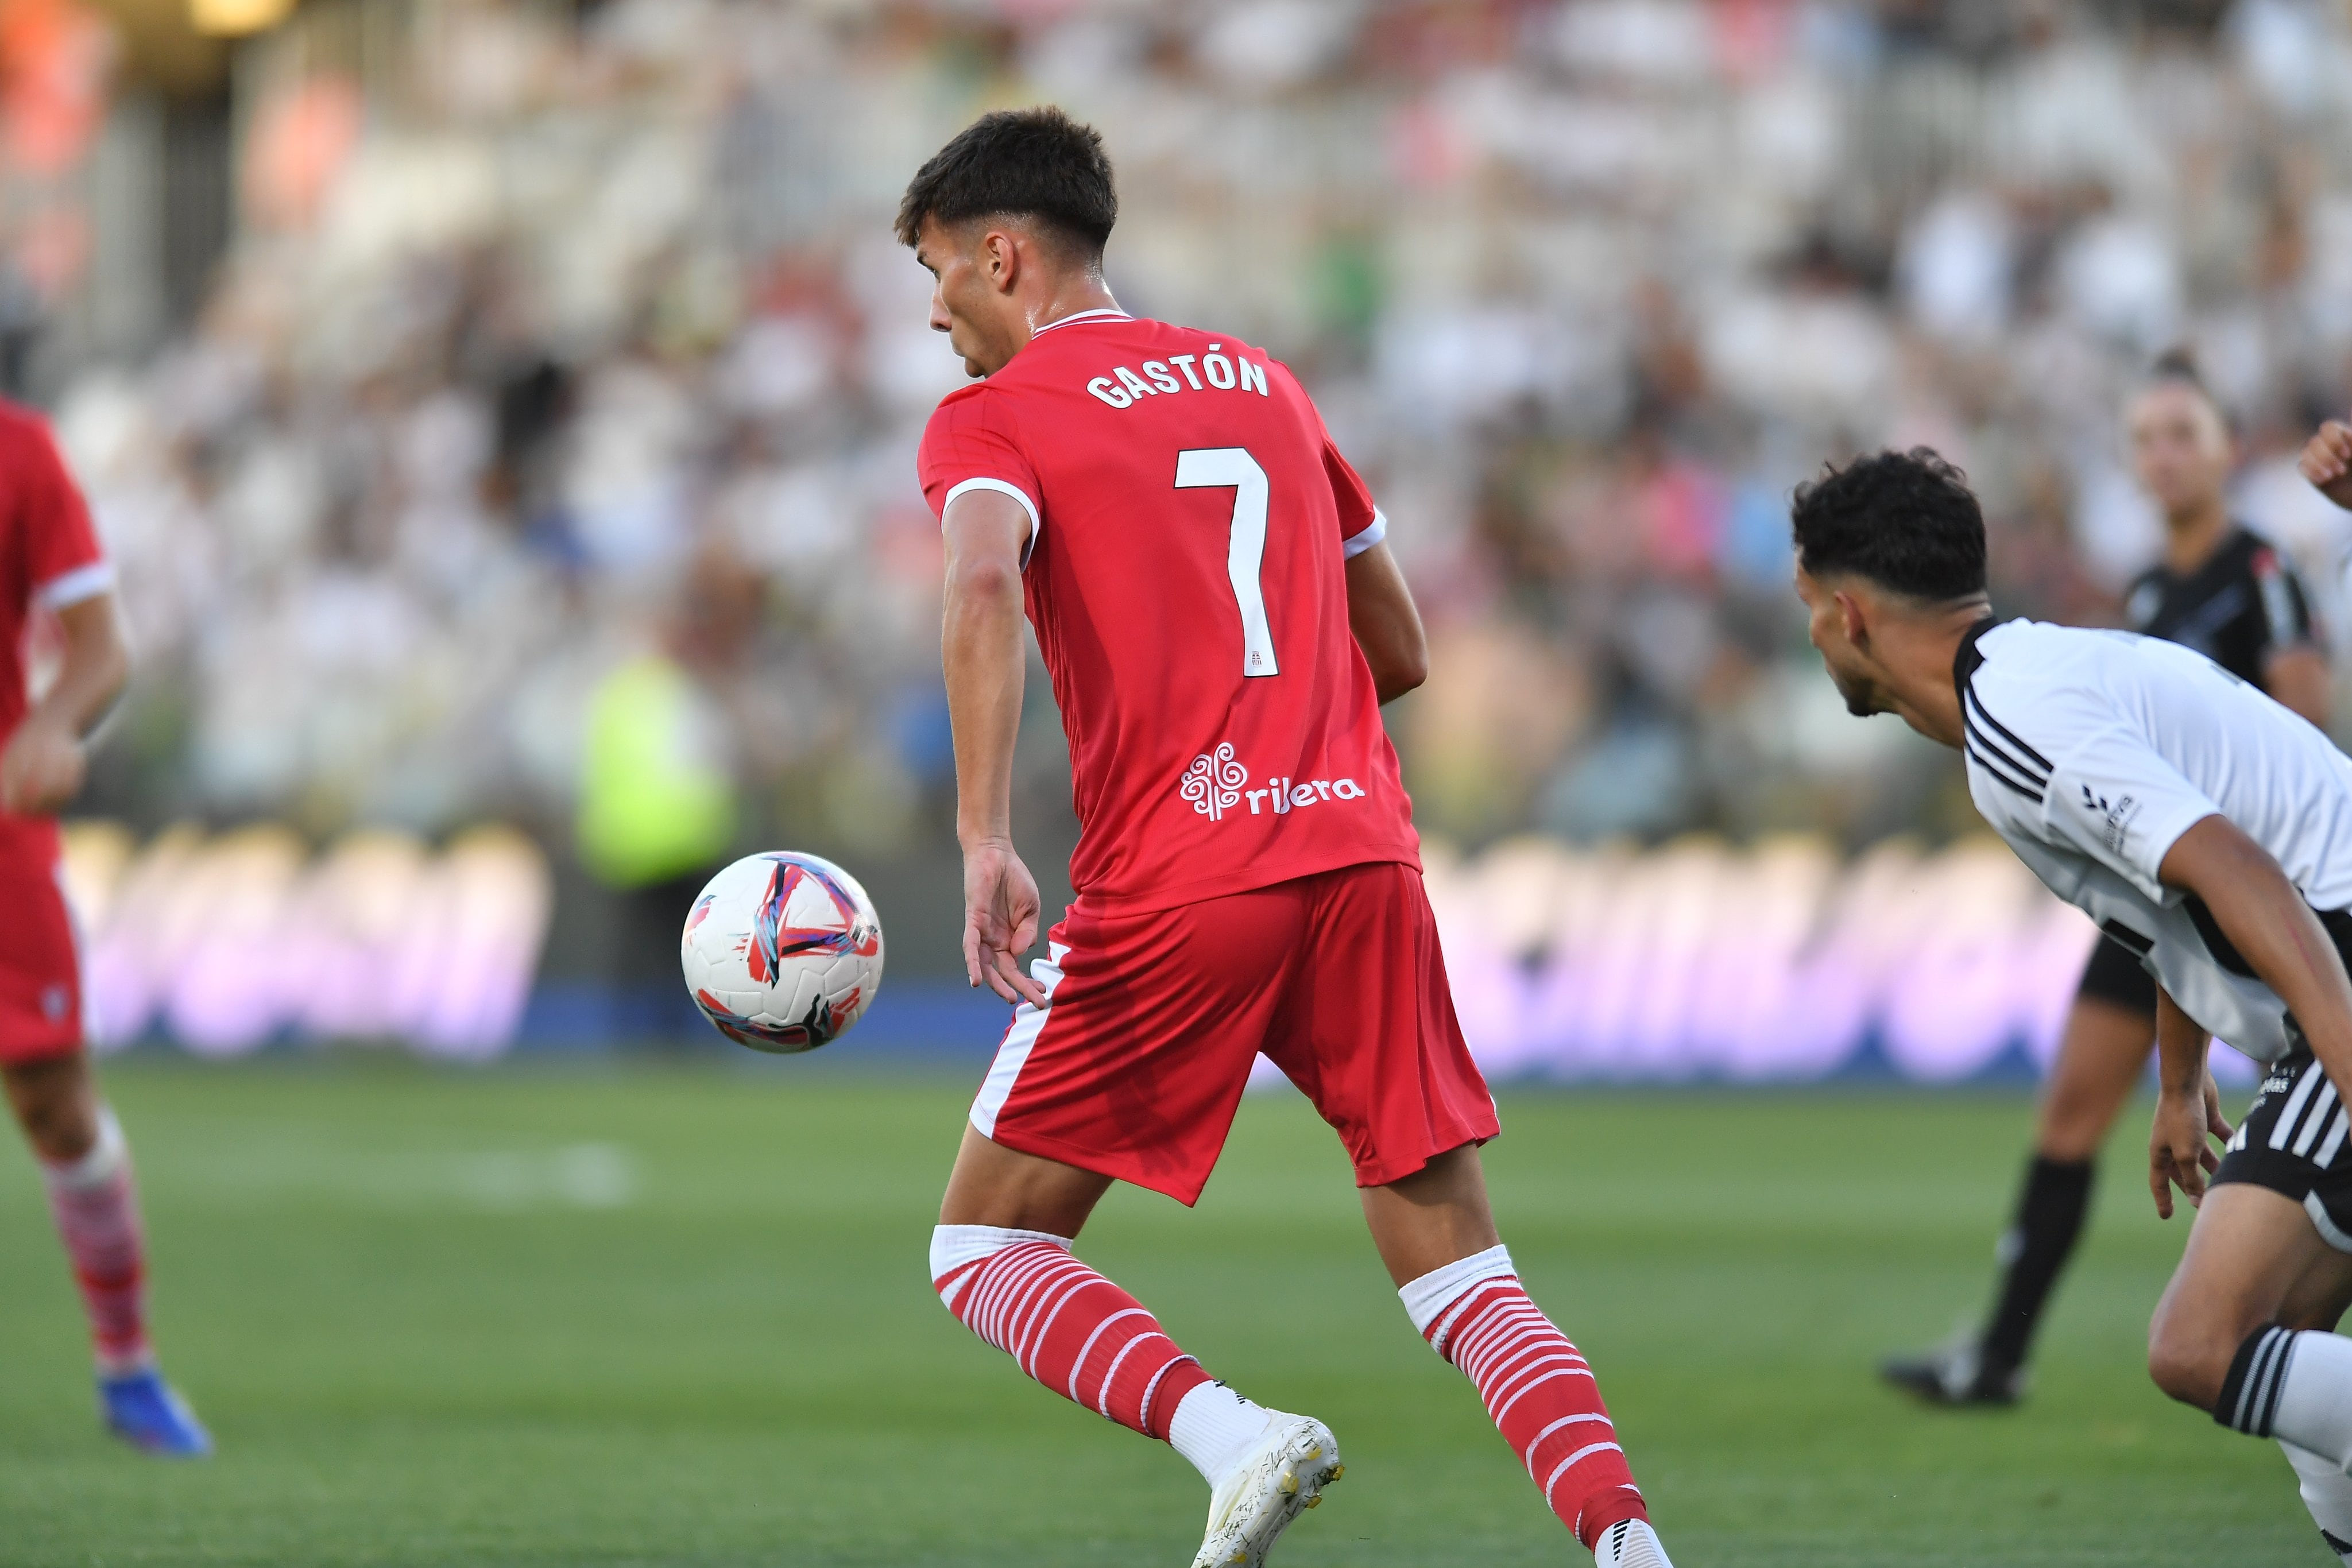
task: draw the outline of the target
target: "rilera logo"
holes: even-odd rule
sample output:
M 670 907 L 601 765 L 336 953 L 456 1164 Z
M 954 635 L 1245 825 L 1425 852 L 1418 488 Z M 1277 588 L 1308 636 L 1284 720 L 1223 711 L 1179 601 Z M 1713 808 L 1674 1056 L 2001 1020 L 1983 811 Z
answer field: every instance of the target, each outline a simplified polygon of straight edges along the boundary
M 1330 800 L 1348 801 L 1364 798 L 1369 793 L 1354 779 L 1300 780 L 1287 777 L 1271 778 L 1263 788 L 1249 788 L 1250 771 L 1238 761 L 1233 745 L 1222 742 L 1213 752 L 1197 757 L 1181 779 L 1178 792 L 1195 812 L 1217 821 L 1246 802 L 1249 815 L 1280 815 Z
M 1180 785 L 1180 797 L 1192 803 L 1194 811 L 1217 821 L 1241 802 L 1243 789 L 1249 780 L 1248 769 L 1237 762 L 1234 747 L 1229 742 L 1220 744 L 1213 753 L 1199 756 L 1187 770 Z

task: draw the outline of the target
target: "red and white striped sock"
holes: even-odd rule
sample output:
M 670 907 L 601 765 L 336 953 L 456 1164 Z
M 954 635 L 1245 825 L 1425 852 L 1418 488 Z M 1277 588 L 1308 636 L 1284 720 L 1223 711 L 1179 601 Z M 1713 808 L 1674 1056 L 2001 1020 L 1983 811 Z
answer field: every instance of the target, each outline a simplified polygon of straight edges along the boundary
M 1525 1294 L 1506 1249 L 1498 1246 L 1412 1281 L 1399 1291 L 1415 1325 L 1437 1352 L 1472 1379 L 1496 1425 L 1553 1509 L 1590 1551 L 1610 1525 L 1647 1517 L 1591 1372 L 1580 1353 Z
M 1215 1386 L 1198 1363 L 1167 1337 L 1155 1318 L 1125 1291 L 1070 1254 L 1070 1239 L 1044 1233 L 976 1226 L 940 1226 L 935 1231 L 930 1258 L 934 1284 L 948 1309 L 984 1341 L 1012 1355 L 1023 1372 L 1058 1394 L 1148 1437 L 1168 1441 L 1177 1408 L 1195 1389 Z
M 100 1107 L 97 1142 L 81 1158 L 67 1163 L 40 1162 L 42 1177 L 55 1221 L 84 1300 L 100 1369 L 110 1375 L 134 1370 L 152 1361 L 145 1326 L 143 1241 L 131 1164 L 123 1134 L 110 1108 Z

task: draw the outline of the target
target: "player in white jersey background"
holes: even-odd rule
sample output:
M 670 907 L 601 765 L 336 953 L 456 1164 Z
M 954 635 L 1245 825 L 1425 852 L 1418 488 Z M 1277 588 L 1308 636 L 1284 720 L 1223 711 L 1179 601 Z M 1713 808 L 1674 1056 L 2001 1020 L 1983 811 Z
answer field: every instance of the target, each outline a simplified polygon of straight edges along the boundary
M 2352 1560 L 2352 1343 L 2331 1332 L 2352 1300 L 2352 1132 L 2342 1091 L 2352 1084 L 2352 987 L 2343 951 L 2352 946 L 2352 763 L 2309 723 L 2192 650 L 2129 633 L 1995 621 L 1987 594 L 1982 516 L 1960 473 L 1923 449 L 1868 456 L 1798 490 L 1792 511 L 1798 591 L 1811 612 L 1811 637 L 1853 714 L 1895 714 L 1918 733 L 1964 752 L 1972 800 L 2035 874 L 2136 953 L 2158 983 L 2159 1097 L 2150 1142 L 2150 1191 L 2168 1218 L 2176 1186 L 2198 1209 L 2184 1254 L 2151 1322 L 2148 1369 L 2163 1391 L 2243 1433 L 2278 1438 L 2299 1476 L 2304 1499 L 2332 1551 Z M 2215 1033 L 2273 1069 L 2234 1136 L 2205 1063 Z
M 2164 557 L 2135 580 L 2125 603 L 2130 629 L 2194 649 L 2315 723 L 2325 726 L 2331 698 L 2329 673 L 2302 584 L 2284 555 L 2231 513 L 2229 486 L 2241 455 L 2227 415 L 2189 357 L 2177 351 L 2159 360 L 2122 412 L 2136 479 L 2165 523 Z M 2097 1154 L 2145 1071 L 2154 1043 L 2157 985 L 2127 946 L 2107 938 L 2091 952 L 2038 1101 L 2033 1146 L 1998 1255 L 1998 1278 L 1985 1320 L 1976 1330 L 1926 1354 L 1895 1357 L 1881 1367 L 1887 1380 L 1937 1406 L 2008 1405 L 2021 1397 L 2032 1338 L 2089 1215 Z

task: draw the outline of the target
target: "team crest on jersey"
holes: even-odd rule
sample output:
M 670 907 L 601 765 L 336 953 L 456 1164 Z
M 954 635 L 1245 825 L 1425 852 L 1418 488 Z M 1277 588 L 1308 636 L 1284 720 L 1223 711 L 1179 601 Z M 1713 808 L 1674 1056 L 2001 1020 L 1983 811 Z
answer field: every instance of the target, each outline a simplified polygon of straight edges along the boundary
M 1180 780 L 1179 795 L 1197 813 L 1216 821 L 1245 804 L 1249 815 L 1282 815 L 1327 801 L 1348 801 L 1363 799 L 1369 792 L 1352 779 L 1301 780 L 1287 777 L 1270 778 L 1262 788 L 1250 789 L 1250 770 L 1239 762 L 1233 744 L 1226 742 L 1195 758 Z

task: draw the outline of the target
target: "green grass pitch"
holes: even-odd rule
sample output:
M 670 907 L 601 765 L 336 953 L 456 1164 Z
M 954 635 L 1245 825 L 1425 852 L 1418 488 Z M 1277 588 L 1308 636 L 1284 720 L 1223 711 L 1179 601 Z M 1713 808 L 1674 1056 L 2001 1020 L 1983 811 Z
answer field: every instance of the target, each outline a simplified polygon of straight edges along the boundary
M 144 1172 L 161 1347 L 221 1441 L 210 1463 L 167 1465 L 121 1452 L 95 1431 L 77 1311 L 23 1155 L 0 1159 L 0 1564 L 1185 1564 L 1196 1542 L 1204 1491 L 1179 1457 L 1045 1394 L 952 1322 L 928 1289 L 924 1249 L 969 1084 L 846 1073 L 832 1062 L 672 1070 L 436 1071 L 346 1061 L 215 1069 L 146 1061 L 109 1072 Z M 2027 1130 L 2016 1094 L 1512 1092 L 1489 1161 L 1502 1225 L 1533 1291 L 1592 1357 L 1665 1539 L 1681 1565 L 2326 1563 L 2281 1455 L 2162 1400 L 2140 1369 L 2145 1322 L 2183 1234 L 2155 1220 L 2141 1185 L 2137 1115 L 2117 1133 L 2090 1239 L 2047 1329 L 2035 1397 L 2021 1412 L 1954 1416 L 1917 1411 L 1874 1384 L 1872 1363 L 1975 1312 Z M 1571 1563 L 1583 1560 L 1494 1434 L 1468 1385 L 1418 1343 L 1366 1241 L 1336 1142 L 1288 1095 L 1253 1099 L 1199 1211 L 1126 1190 L 1106 1202 L 1082 1251 L 1140 1296 L 1209 1367 L 1265 1403 L 1320 1414 L 1341 1437 L 1349 1474 L 1276 1554 L 1280 1568 Z

